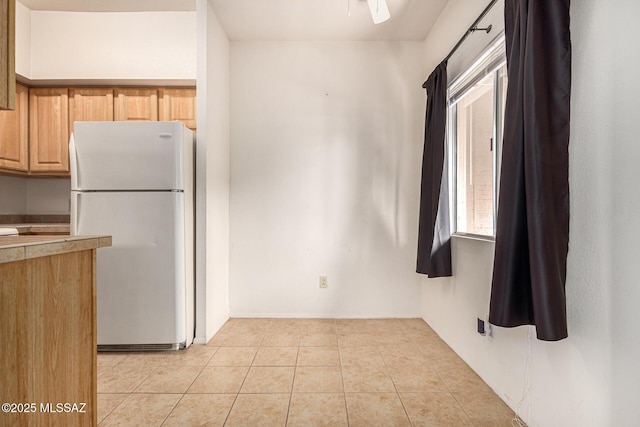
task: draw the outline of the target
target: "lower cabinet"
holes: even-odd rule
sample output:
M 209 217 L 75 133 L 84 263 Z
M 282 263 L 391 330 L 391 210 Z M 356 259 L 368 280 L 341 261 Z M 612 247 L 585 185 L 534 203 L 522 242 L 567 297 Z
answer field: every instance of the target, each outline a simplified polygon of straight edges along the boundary
M 86 426 L 97 425 L 97 357 L 95 265 L 96 261 L 96 249 L 91 249 L 0 264 L 0 367 L 2 374 L 0 385 L 0 401 L 4 404 L 0 419 L 0 425 L 13 426 Z

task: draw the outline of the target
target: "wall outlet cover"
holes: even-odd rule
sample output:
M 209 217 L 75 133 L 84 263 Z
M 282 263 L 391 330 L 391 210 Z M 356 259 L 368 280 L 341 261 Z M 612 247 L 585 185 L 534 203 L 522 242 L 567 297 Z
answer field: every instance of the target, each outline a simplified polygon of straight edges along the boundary
M 328 280 L 327 276 L 320 276 L 319 281 L 319 287 L 322 288 L 327 288 L 328 286 Z
M 479 318 L 477 318 L 477 332 L 481 335 L 486 335 L 485 326 L 485 321 Z

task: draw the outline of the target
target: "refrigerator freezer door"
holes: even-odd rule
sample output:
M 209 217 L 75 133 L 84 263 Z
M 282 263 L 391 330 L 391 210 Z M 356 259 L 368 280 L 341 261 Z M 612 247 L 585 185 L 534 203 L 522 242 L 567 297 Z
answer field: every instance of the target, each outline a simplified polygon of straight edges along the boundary
M 193 335 L 193 281 L 188 255 L 191 251 L 185 247 L 184 194 L 180 192 L 112 192 L 86 193 L 71 191 L 73 234 L 97 235 L 112 235 L 113 246 L 102 251 L 97 258 L 97 323 L 98 345 L 108 346 L 121 345 L 143 345 L 192 343 Z
M 192 167 L 188 163 L 192 156 L 188 151 L 193 148 L 193 133 L 178 122 L 76 122 L 69 146 L 72 174 L 71 189 L 80 191 L 129 190 L 159 190 L 184 189 L 185 181 L 184 174 L 192 173 Z

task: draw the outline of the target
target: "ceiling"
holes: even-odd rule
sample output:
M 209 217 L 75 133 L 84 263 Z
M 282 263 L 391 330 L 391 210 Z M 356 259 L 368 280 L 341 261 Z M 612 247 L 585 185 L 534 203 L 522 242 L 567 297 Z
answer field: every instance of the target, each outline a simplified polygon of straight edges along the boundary
M 373 24 L 366 0 L 208 0 L 230 40 L 247 41 L 266 40 L 336 40 L 347 41 L 392 40 L 424 40 L 432 26 L 436 21 L 448 0 L 386 0 L 391 16 L 389 20 L 378 25 Z M 169 11 L 196 11 L 196 0 L 17 0 L 31 10 L 99 12 Z
M 31 10 L 60 11 L 95 12 L 127 12 L 150 11 L 196 11 L 196 0 L 16 0 Z
M 392 18 L 383 23 L 374 26 L 366 0 L 209 0 L 222 26 L 231 40 L 424 40 L 446 4 L 448 0 L 386 0 Z

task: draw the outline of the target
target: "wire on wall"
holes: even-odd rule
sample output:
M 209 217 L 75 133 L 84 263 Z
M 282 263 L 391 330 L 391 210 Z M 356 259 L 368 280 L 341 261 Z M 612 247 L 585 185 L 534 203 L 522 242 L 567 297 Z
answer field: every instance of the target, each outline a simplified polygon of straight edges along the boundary
M 511 423 L 513 427 L 527 427 L 527 425 L 521 417 L 521 407 L 526 400 L 527 406 L 527 420 L 531 421 L 531 402 L 529 398 L 529 394 L 531 379 L 532 344 L 533 340 L 533 332 L 534 328 L 531 326 L 528 331 L 528 351 L 525 368 L 523 391 L 521 400 L 517 403 L 514 417 Z

